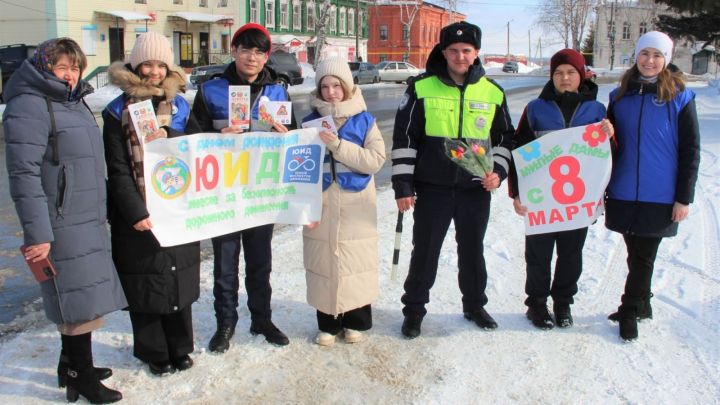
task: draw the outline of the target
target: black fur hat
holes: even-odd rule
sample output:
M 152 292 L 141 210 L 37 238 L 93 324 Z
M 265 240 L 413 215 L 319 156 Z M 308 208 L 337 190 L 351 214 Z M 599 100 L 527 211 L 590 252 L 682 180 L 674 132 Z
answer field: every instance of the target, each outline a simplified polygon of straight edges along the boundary
M 454 23 L 442 28 L 440 35 L 440 49 L 443 50 L 453 43 L 467 43 L 473 45 L 476 49 L 480 49 L 481 45 L 481 31 L 479 27 L 473 24 L 468 23 L 464 21 Z

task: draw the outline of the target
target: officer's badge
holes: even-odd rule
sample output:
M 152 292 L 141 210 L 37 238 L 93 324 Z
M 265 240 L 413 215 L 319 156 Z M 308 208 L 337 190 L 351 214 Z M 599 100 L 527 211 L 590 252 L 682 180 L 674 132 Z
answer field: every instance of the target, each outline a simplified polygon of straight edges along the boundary
M 402 98 L 399 104 L 398 109 L 399 110 L 403 110 L 407 104 L 409 100 L 409 95 L 406 93 L 405 93 Z
M 487 120 L 482 116 L 478 116 L 475 121 L 475 125 L 478 130 L 482 130 L 486 127 L 487 123 Z
M 460 30 L 457 30 L 456 34 L 457 36 L 461 36 L 463 32 L 461 31 L 463 30 L 458 29 Z

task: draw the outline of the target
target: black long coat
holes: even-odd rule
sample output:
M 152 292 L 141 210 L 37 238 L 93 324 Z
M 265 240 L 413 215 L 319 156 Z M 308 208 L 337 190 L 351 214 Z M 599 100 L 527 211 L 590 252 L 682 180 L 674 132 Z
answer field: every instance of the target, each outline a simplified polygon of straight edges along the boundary
M 122 132 L 120 119 L 106 109 L 103 114 L 104 120 L 103 132 L 109 184 L 108 189 L 109 205 L 108 214 L 111 226 L 112 255 L 129 304 L 129 310 L 134 312 L 160 314 L 167 314 L 179 311 L 198 299 L 199 291 L 200 242 L 169 247 L 161 247 L 151 231 L 139 232 L 132 225 L 149 216 L 145 202 L 135 186 L 125 139 Z M 192 133 L 200 131 L 190 113 L 184 133 Z M 175 131 L 166 127 L 168 137 L 183 136 L 182 132 Z M 176 102 L 185 102 L 177 98 Z

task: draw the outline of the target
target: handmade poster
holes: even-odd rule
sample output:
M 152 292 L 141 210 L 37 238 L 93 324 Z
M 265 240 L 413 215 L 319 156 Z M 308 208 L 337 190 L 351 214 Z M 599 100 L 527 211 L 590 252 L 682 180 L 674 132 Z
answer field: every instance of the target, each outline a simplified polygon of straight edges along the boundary
M 337 130 L 334 124 L 333 118 L 330 116 L 324 116 L 319 118 L 302 123 L 302 128 L 318 128 L 320 131 L 325 130 L 329 130 L 337 136 L 338 134 Z
M 229 86 L 228 95 L 228 101 L 229 125 L 234 126 L 238 126 L 243 129 L 250 129 L 250 86 Z
M 518 183 L 521 203 L 529 209 L 525 217 L 525 227 L 526 235 L 538 234 L 576 229 L 588 226 L 594 222 L 604 210 L 603 196 L 610 178 L 612 162 L 609 137 L 602 131 L 600 123 L 551 132 L 530 143 L 516 149 L 512 152 L 518 176 Z
M 144 139 L 149 135 L 155 132 L 160 128 L 151 100 L 148 100 L 128 105 L 128 112 L 142 147 L 144 143 Z
M 152 231 L 162 246 L 171 246 L 209 238 L 271 223 L 304 224 L 320 220 L 322 205 L 322 161 L 326 149 L 315 128 L 295 130 L 282 134 L 267 132 L 251 132 L 239 134 L 204 133 L 172 138 L 162 138 L 145 145 L 144 165 L 147 205 L 154 226 Z

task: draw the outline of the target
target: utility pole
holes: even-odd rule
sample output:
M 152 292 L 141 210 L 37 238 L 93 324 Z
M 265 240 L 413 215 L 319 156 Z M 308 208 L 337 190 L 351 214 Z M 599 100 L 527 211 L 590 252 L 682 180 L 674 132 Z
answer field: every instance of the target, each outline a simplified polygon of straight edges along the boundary
M 510 55 L 509 45 L 510 35 L 510 23 L 512 20 L 507 22 L 507 42 L 506 40 L 507 47 L 507 51 L 506 56 L 509 57 Z
M 616 30 L 614 18 L 615 13 L 615 9 L 617 1 L 614 0 L 611 6 L 610 27 L 610 33 L 609 31 L 610 39 L 611 52 L 610 59 L 610 70 L 613 70 L 614 66 L 615 52 L 615 36 Z
M 359 39 L 361 27 L 360 26 L 360 0 L 356 0 L 355 24 L 355 60 L 360 62 L 360 50 L 359 43 L 360 43 Z

